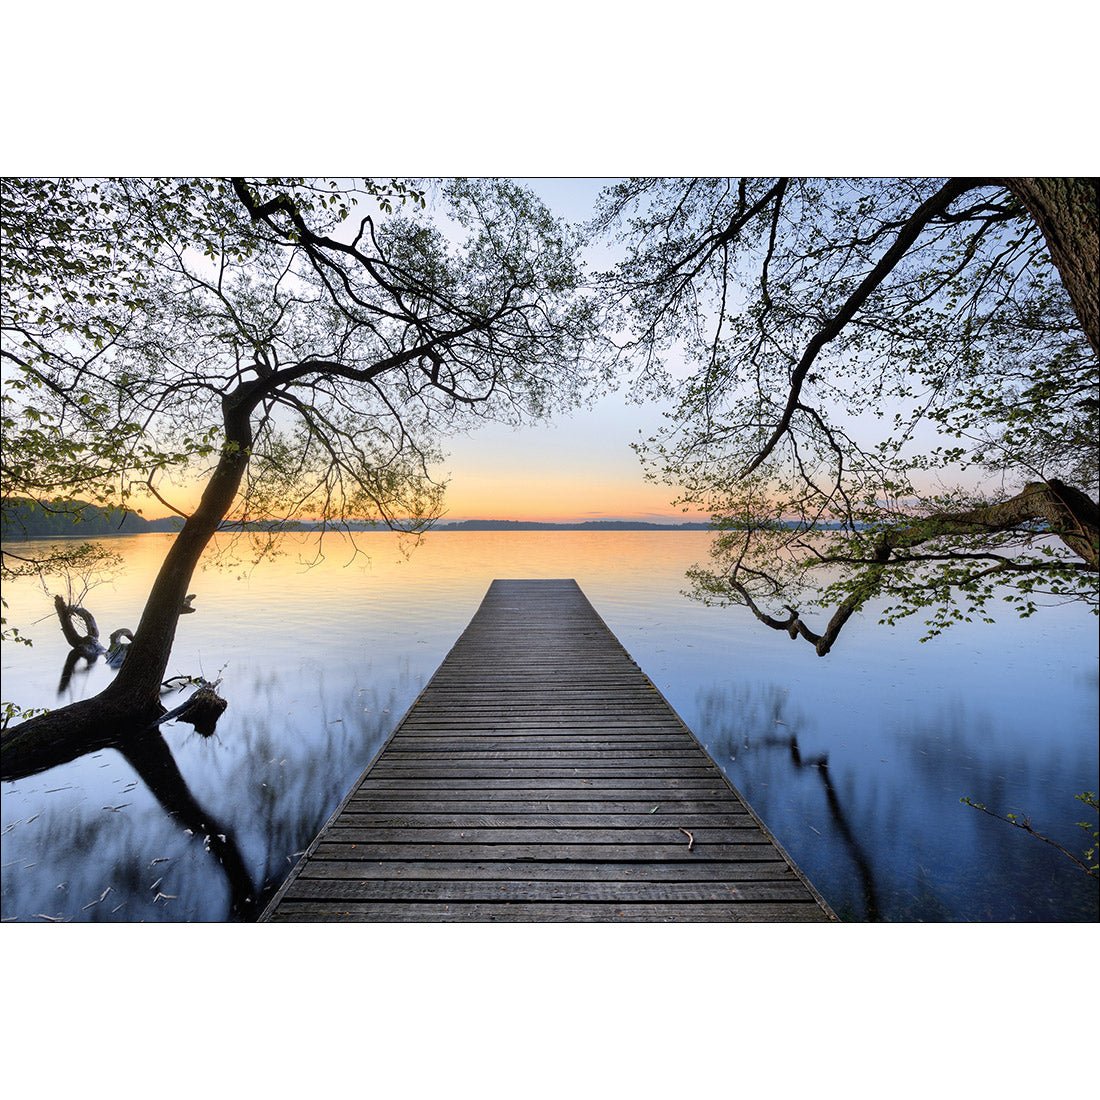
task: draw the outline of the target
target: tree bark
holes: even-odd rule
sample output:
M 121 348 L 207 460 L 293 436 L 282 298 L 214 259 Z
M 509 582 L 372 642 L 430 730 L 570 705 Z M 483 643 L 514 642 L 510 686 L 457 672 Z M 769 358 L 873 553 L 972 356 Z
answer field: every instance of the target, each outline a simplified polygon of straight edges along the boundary
M 14 780 L 64 764 L 102 747 L 117 747 L 121 740 L 140 733 L 165 710 L 158 701 L 147 707 L 125 700 L 109 699 L 102 693 L 35 717 L 3 732 L 0 742 L 0 780 Z
M 1093 350 L 1100 356 L 1100 215 L 1098 211 L 1098 181 L 1090 178 L 1008 178 L 1004 182 L 1009 191 L 1024 205 L 1042 232 L 1052 258 Z
M 1052 477 L 1048 481 L 1028 483 L 1021 492 L 1005 501 L 964 512 L 934 514 L 911 525 L 899 527 L 884 533 L 879 544 L 880 550 L 891 552 L 912 548 L 940 537 L 992 534 L 1019 528 L 1036 521 L 1046 522 L 1051 534 L 1057 537 L 1093 571 L 1100 571 L 1100 508 L 1087 494 Z

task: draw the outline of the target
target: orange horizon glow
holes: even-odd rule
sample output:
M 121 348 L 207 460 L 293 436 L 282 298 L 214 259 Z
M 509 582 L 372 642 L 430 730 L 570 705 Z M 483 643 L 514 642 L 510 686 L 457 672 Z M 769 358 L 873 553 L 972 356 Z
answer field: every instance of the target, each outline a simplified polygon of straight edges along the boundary
M 555 481 L 552 477 L 516 479 L 469 477 L 454 478 L 444 497 L 441 518 L 443 522 L 471 520 L 577 523 L 602 519 L 653 522 L 676 523 L 708 520 L 710 515 L 694 510 L 686 512 L 670 505 L 674 489 L 642 482 L 634 484 L 595 479 L 582 484 L 572 479 Z M 127 506 L 151 521 L 174 514 L 153 496 L 134 493 Z M 197 484 L 162 492 L 163 497 L 182 512 L 190 513 L 197 505 L 203 486 Z M 316 521 L 319 515 L 305 514 L 297 518 Z
M 472 519 L 572 523 L 601 519 L 673 523 L 708 520 L 710 515 L 699 511 L 683 512 L 672 504 L 677 494 L 676 487 L 646 481 L 640 461 L 630 446 L 642 427 L 651 432 L 659 418 L 659 410 L 633 408 L 612 394 L 588 407 L 553 421 L 518 427 L 489 422 L 445 442 L 448 456 L 432 475 L 448 484 L 442 503 L 443 522 Z M 158 486 L 163 498 L 186 513 L 195 508 L 204 484 L 196 483 Z M 131 502 L 149 520 L 170 514 L 154 497 L 135 495 Z

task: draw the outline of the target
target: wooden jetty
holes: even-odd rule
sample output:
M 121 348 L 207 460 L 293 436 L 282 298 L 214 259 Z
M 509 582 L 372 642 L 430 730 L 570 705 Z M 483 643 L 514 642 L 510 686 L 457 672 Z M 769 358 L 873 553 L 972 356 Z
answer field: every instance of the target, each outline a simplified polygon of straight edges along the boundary
M 594 610 L 574 580 L 495 580 L 469 625 L 382 750 L 294 869 L 261 918 L 270 921 L 816 921 L 836 919 Z

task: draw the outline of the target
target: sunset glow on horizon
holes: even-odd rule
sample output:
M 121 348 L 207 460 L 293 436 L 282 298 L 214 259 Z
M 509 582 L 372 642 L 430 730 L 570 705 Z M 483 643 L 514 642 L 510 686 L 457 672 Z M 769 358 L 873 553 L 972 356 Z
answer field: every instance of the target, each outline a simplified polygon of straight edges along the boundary
M 643 432 L 648 435 L 656 427 L 660 410 L 629 405 L 621 396 L 610 395 L 571 415 L 543 424 L 518 427 L 486 423 L 471 434 L 443 441 L 448 456 L 435 472 L 439 480 L 448 482 L 443 502 L 443 521 L 488 520 L 576 523 L 592 520 L 622 520 L 673 524 L 710 518 L 700 511 L 684 512 L 673 505 L 676 488 L 646 481 L 640 461 L 629 445 Z M 186 513 L 195 507 L 203 482 L 199 479 L 192 485 L 158 487 L 168 503 Z M 135 493 L 130 504 L 149 520 L 170 514 L 162 503 L 151 496 Z

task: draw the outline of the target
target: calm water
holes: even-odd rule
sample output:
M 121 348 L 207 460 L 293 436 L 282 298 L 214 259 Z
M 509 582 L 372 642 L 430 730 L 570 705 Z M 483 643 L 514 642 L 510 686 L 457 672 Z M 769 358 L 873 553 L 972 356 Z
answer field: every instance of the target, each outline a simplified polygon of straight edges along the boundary
M 920 626 L 878 627 L 872 616 L 850 623 L 834 654 L 824 659 L 735 609 L 707 609 L 680 596 L 686 568 L 706 557 L 706 533 L 436 533 L 406 556 L 392 534 L 362 535 L 370 559 L 351 562 L 346 544 L 326 543 L 327 560 L 308 570 L 298 560 L 313 544 L 292 535 L 281 558 L 253 569 L 204 569 L 192 581 L 199 613 L 182 618 L 169 673 L 221 675 L 229 706 L 214 737 L 204 740 L 187 725 L 165 725 L 163 741 L 140 758 L 105 749 L 38 775 L 2 785 L 2 915 L 5 920 L 218 921 L 248 892 L 270 896 L 450 648 L 494 577 L 575 577 L 599 612 L 839 915 L 852 920 L 1096 920 L 1100 915 L 1098 887 L 1054 850 L 959 803 L 964 794 L 1002 811 L 1027 812 L 1038 829 L 1079 853 L 1087 838 L 1075 824 L 1090 813 L 1072 795 L 1099 788 L 1096 730 L 1098 677 L 1095 620 L 1078 608 L 1057 609 L 1023 624 L 1006 612 L 999 627 L 961 627 L 919 646 Z M 5 585 L 10 622 L 34 636 L 35 647 L 3 646 L 3 698 L 25 706 L 55 706 L 100 690 L 112 673 L 101 663 L 58 688 L 67 649 L 42 588 L 24 580 Z M 87 598 L 104 636 L 117 626 L 135 627 L 146 591 L 171 536 L 143 535 L 108 540 L 125 558 L 125 573 Z M 205 841 L 187 826 L 193 814 L 216 821 L 219 833 Z

